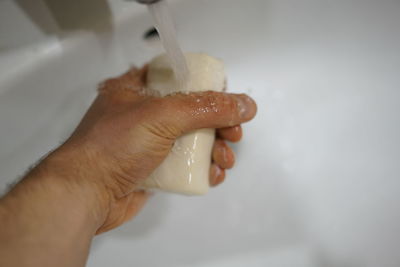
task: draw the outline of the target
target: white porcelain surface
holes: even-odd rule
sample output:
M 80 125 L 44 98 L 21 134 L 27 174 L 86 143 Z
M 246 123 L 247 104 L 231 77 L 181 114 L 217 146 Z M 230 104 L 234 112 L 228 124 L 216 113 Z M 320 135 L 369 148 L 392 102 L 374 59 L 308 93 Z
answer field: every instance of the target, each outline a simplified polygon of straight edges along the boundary
M 398 206 L 400 199 L 400 51 L 400 2 L 396 1 L 236 0 L 188 0 L 174 2 L 172 6 L 182 47 L 188 51 L 202 51 L 221 58 L 226 64 L 230 91 L 246 92 L 257 100 L 259 107 L 257 118 L 244 126 L 245 137 L 241 143 L 234 146 L 237 153 L 237 165 L 228 175 L 227 181 L 204 197 L 189 197 L 159 193 L 155 195 L 137 218 L 119 229 L 95 238 L 88 266 L 280 266 L 390 267 L 400 266 L 400 212 Z M 121 0 L 98 1 L 98 8 L 83 16 L 72 7 L 68 16 L 60 16 L 60 8 L 46 5 L 50 0 L 38 0 L 34 9 L 31 2 L 5 0 L 0 2 L 0 174 L 2 190 L 19 176 L 33 163 L 68 136 L 94 97 L 96 85 L 104 78 L 121 73 L 133 64 L 140 65 L 161 51 L 159 45 L 142 41 L 142 35 L 151 25 L 150 17 L 142 6 Z M 86 0 L 81 3 L 94 5 L 94 1 Z

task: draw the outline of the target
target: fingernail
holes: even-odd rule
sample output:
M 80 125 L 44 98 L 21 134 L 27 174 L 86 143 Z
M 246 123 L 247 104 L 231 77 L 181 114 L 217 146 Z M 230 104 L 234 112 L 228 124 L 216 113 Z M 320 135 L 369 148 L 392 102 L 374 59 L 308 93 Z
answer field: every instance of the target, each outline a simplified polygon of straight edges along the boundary
M 251 98 L 244 94 L 240 94 L 242 95 L 237 95 L 236 99 L 238 108 L 239 116 L 244 119 L 250 119 L 252 116 L 254 112 L 253 109 L 253 101 Z

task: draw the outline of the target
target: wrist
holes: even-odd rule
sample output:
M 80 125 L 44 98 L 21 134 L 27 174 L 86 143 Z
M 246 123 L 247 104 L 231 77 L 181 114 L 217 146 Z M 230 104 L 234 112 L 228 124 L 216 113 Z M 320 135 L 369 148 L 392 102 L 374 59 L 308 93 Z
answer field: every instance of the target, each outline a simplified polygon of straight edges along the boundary
M 74 165 L 74 161 L 65 153 L 56 150 L 46 158 L 37 166 L 29 172 L 23 180 L 19 183 L 1 200 L 0 205 L 4 214 L 11 215 L 10 221 L 14 220 L 33 227 L 32 222 L 42 223 L 53 229 L 65 227 L 72 231 L 85 231 L 89 235 L 93 235 L 102 224 L 106 218 L 109 207 L 109 198 L 106 190 L 102 188 L 101 183 L 97 183 L 90 179 L 86 179 Z
M 68 155 L 55 151 L 36 167 L 4 197 L 0 201 L 0 241 L 0 266 L 24 266 L 29 263 L 36 262 L 38 266 L 83 266 L 89 251 L 91 241 L 97 230 L 104 222 L 108 208 L 107 194 L 97 185 L 77 175 L 75 166 L 68 164 Z M 59 259 L 65 257 L 69 262 L 60 263 Z
M 85 217 L 91 228 L 95 231 L 102 225 L 109 211 L 111 198 L 109 193 L 103 182 L 102 178 L 96 175 L 97 166 L 95 165 L 93 160 L 85 160 L 84 152 L 73 148 L 64 149 L 64 146 L 62 146 L 52 153 L 32 171 L 31 177 L 37 177 L 48 187 L 52 187 L 54 191 L 58 190 L 59 194 L 64 194 L 64 199 L 68 206 L 80 205 L 80 214 Z M 93 165 L 89 164 L 91 161 Z
M 59 179 L 54 177 L 50 172 L 43 176 L 42 166 L 38 166 L 7 194 L 0 202 L 0 219 L 1 223 L 0 236 L 0 266 L 25 266 L 33 264 L 39 266 L 83 266 L 95 231 L 97 222 L 96 218 L 80 200 L 81 196 L 74 191 L 72 187 L 67 187 Z M 59 259 L 64 257 L 71 262 L 59 262 Z

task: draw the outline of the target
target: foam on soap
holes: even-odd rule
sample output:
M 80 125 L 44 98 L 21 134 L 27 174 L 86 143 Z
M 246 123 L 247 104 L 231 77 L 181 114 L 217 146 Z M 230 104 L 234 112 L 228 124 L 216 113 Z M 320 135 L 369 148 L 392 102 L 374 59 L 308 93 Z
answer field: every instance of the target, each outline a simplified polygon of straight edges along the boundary
M 145 180 L 144 186 L 148 188 L 158 188 L 162 190 L 179 193 L 195 195 L 199 195 L 207 193 L 209 186 L 209 174 L 212 149 L 215 137 L 215 129 L 200 129 L 186 134 L 177 139 L 170 153 L 160 166 Z M 185 56 L 189 71 L 189 80 L 184 85 L 177 80 L 166 55 L 162 55 L 155 58 L 150 62 L 147 77 L 147 89 L 150 93 L 155 92 L 162 96 L 168 95 L 179 92 L 193 92 L 214 90 L 215 91 L 222 91 L 225 83 L 225 76 L 223 62 L 205 54 L 197 53 L 186 53 Z

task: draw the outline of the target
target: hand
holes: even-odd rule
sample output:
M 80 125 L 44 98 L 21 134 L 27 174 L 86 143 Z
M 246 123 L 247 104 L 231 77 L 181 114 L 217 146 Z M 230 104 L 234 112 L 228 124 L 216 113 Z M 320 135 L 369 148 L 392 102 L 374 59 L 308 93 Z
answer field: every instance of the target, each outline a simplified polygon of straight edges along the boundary
M 234 154 L 224 140 L 235 142 L 240 140 L 242 133 L 240 124 L 253 118 L 256 112 L 256 103 L 246 95 L 209 92 L 178 94 L 161 98 L 142 94 L 147 70 L 145 66 L 141 70 L 133 69 L 120 77 L 108 80 L 101 85 L 98 96 L 70 138 L 32 171 L 35 176 L 52 176 L 50 183 L 61 182 L 62 187 L 67 187 L 82 199 L 95 198 L 96 207 L 87 206 L 95 216 L 97 233 L 105 232 L 118 226 L 136 214 L 148 198 L 148 193 L 138 190 L 138 183 L 149 176 L 168 154 L 176 138 L 189 131 L 202 128 L 217 128 L 217 138 L 213 149 L 210 173 L 210 185 L 216 185 L 224 181 L 225 171 L 234 165 Z
M 217 136 L 212 155 L 213 162 L 210 171 L 210 185 L 216 185 L 222 182 L 225 176 L 225 170 L 234 166 L 234 154 L 224 140 L 235 142 L 240 140 L 242 133 L 240 124 L 253 118 L 256 112 L 256 106 L 253 100 L 247 96 L 212 92 L 174 95 L 162 98 L 142 95 L 142 91 L 145 84 L 146 66 L 140 70 L 132 69 L 120 77 L 108 80 L 101 85 L 98 96 L 78 127 L 71 137 L 59 150 L 60 157 L 75 158 L 77 162 L 73 168 L 78 169 L 81 174 L 75 179 L 85 179 L 101 185 L 105 215 L 104 222 L 96 233 L 99 233 L 113 229 L 129 219 L 137 213 L 146 201 L 148 194 L 143 191 L 137 191 L 137 185 L 139 181 L 146 178 L 163 160 L 169 152 L 176 138 L 188 131 L 201 128 L 218 128 Z M 203 108 L 214 104 L 218 106 L 217 110 Z M 208 112 L 196 112 L 200 110 Z
M 202 128 L 217 128 L 217 136 L 212 155 L 212 163 L 210 171 L 210 185 L 216 185 L 222 182 L 225 176 L 225 169 L 231 168 L 234 163 L 234 154 L 224 141 L 239 141 L 242 134 L 240 124 L 254 118 L 256 111 L 256 104 L 252 99 L 245 95 L 210 92 L 179 94 L 162 98 L 143 95 L 142 90 L 145 83 L 146 67 L 139 70 L 133 69 L 120 77 L 106 81 L 100 88 L 98 96 L 71 137 L 41 162 L 19 183 L 6 195 L 0 199 L 0 238 L 4 241 L 0 248 L 0 265 L 9 266 L 84 266 L 93 235 L 115 228 L 136 214 L 144 204 L 148 196 L 146 192 L 138 190 L 138 184 L 149 175 L 163 160 L 168 154 L 176 138 L 187 132 Z M 59 262 L 61 253 L 63 260 Z

